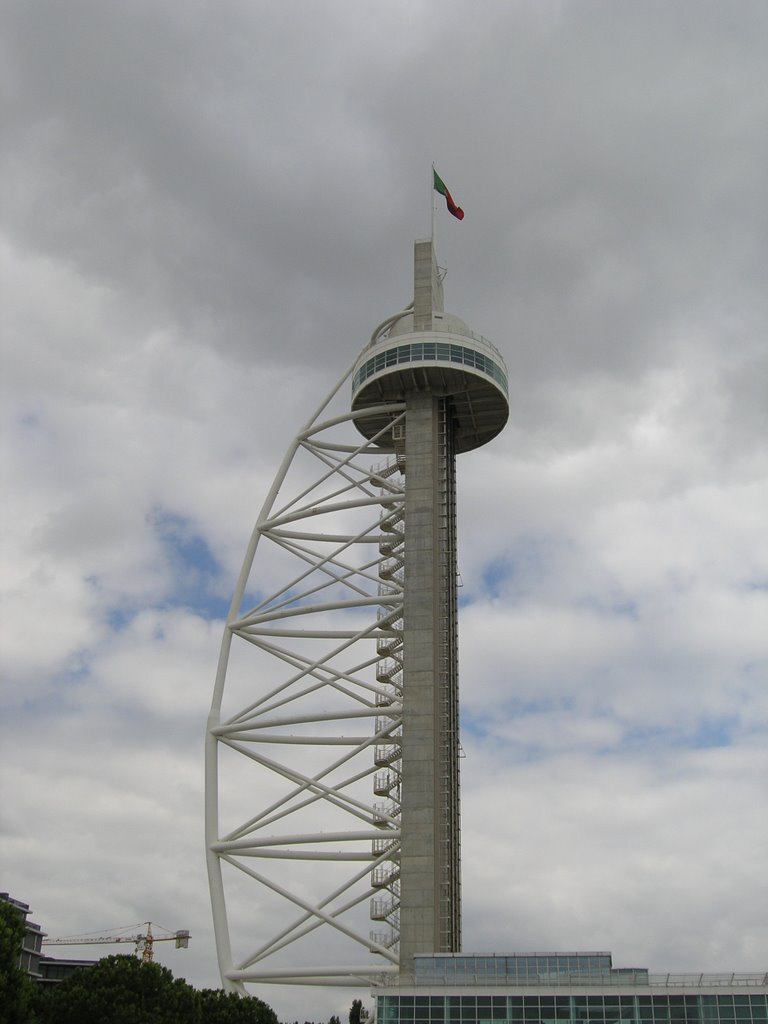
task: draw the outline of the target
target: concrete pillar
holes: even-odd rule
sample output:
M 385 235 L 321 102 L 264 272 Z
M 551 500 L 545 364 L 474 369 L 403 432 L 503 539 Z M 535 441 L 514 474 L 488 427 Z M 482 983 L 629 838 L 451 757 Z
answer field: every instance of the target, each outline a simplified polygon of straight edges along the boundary
M 401 909 L 400 914 L 400 969 L 404 974 L 413 971 L 413 955 L 420 952 L 457 951 L 459 942 L 460 903 L 458 869 L 458 699 L 456 674 L 455 589 L 455 555 L 451 529 L 445 527 L 452 514 L 453 458 L 450 443 L 446 443 L 444 400 L 428 392 L 411 392 L 406 399 L 406 504 L 402 779 Z

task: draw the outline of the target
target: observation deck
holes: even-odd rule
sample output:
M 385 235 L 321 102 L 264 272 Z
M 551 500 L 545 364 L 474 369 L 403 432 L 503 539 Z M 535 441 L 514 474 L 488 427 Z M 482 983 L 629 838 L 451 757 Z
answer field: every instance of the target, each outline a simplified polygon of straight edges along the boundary
M 352 411 L 358 411 L 392 401 L 402 402 L 409 394 L 422 393 L 451 398 L 455 450 L 459 453 L 477 448 L 493 439 L 505 427 L 509 412 L 507 368 L 499 351 L 490 341 L 474 333 L 459 317 L 442 311 L 442 282 L 438 276 L 431 243 L 416 243 L 415 300 L 411 307 L 387 319 L 379 326 L 354 366 L 352 382 Z M 374 415 L 356 418 L 356 426 L 368 439 L 386 428 L 388 417 L 385 411 Z M 379 439 L 382 445 L 391 445 L 391 434 L 385 431 Z

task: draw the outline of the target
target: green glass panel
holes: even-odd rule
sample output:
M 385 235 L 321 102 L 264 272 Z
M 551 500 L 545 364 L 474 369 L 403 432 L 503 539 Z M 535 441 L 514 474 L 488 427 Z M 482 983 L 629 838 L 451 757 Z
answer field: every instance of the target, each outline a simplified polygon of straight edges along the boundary
M 717 1001 L 716 996 L 705 996 L 700 997 L 700 1007 L 701 1021 L 705 1024 L 715 1024 L 719 1019 Z

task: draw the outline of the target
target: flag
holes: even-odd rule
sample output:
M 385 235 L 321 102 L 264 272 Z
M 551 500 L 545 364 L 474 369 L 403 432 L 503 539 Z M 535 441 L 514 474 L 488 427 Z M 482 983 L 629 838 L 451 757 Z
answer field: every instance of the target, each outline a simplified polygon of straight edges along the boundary
M 461 221 L 464 217 L 464 212 L 454 201 L 451 194 L 442 180 L 433 167 L 434 185 L 434 190 L 445 197 L 448 211 L 455 217 Z

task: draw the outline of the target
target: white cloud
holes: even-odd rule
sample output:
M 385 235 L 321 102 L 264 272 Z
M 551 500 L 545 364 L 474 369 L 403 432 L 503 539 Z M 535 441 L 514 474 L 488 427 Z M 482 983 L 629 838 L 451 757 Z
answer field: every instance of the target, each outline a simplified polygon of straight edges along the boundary
M 433 159 L 468 213 L 462 225 L 437 220 L 448 307 L 500 345 L 510 369 L 511 423 L 494 445 L 459 459 L 462 676 L 467 947 L 613 948 L 617 962 L 659 968 L 750 969 L 765 946 L 760 856 L 765 847 L 766 603 L 766 167 L 766 11 L 754 5 L 726 11 L 721 4 L 521 3 L 395 3 L 371 18 L 357 3 L 334 2 L 296 14 L 292 7 L 111 5 L 79 0 L 74 6 L 7 4 L 2 78 L 10 104 L 2 150 L 3 408 L 3 752 L 2 840 L 5 884 L 57 935 L 147 919 L 194 931 L 190 951 L 161 957 L 197 985 L 216 982 L 202 850 L 202 737 L 217 653 L 219 624 L 253 521 L 287 443 L 382 318 L 411 299 L 410 241 L 429 229 L 428 170 Z M 344 1017 L 353 994 L 263 993 L 289 1019 Z

